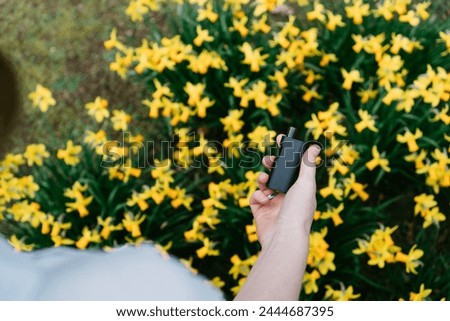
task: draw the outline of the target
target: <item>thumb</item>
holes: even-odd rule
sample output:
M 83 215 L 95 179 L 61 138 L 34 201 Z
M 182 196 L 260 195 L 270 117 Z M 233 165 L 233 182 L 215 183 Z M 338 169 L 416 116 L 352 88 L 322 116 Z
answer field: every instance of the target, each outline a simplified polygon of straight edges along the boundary
M 308 147 L 306 151 L 303 155 L 302 158 L 302 162 L 301 166 L 298 180 L 302 180 L 313 181 L 315 180 L 316 170 L 316 159 L 320 152 L 320 148 L 318 145 L 314 144 Z

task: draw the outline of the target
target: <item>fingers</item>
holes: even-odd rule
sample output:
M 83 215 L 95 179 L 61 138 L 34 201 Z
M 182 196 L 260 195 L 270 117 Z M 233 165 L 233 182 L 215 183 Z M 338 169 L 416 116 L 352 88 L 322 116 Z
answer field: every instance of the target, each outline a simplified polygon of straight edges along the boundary
M 316 159 L 320 152 L 320 148 L 319 146 L 314 144 L 307 148 L 306 152 L 303 154 L 302 158 L 302 162 L 300 170 L 299 179 L 303 179 L 315 181 L 316 167 Z
M 263 156 L 262 162 L 263 166 L 267 169 L 271 169 L 275 160 L 275 156 L 273 155 Z M 278 136 L 277 134 L 276 140 L 278 147 L 280 147 L 282 139 L 283 139 L 285 135 L 283 134 L 279 134 Z
M 268 181 L 269 177 L 270 176 L 266 173 L 262 172 L 258 177 L 257 179 L 258 189 L 262 191 L 264 191 L 268 189 L 266 185 Z
M 270 200 L 264 192 L 260 190 L 256 190 L 252 195 L 250 199 L 250 206 L 252 207 L 256 206 L 258 207 L 262 205 L 267 204 Z
M 275 160 L 275 156 L 271 155 L 268 155 L 263 157 L 262 162 L 263 166 L 267 169 L 271 169 Z
M 263 172 L 258 176 L 257 181 L 259 191 L 263 192 L 263 193 L 270 201 L 269 195 L 274 194 L 274 191 L 266 186 L 267 182 L 268 182 L 269 176 L 268 174 Z
M 285 136 L 284 134 L 279 134 L 279 136 L 278 134 L 276 138 L 277 146 L 279 147 L 281 146 L 281 142 Z

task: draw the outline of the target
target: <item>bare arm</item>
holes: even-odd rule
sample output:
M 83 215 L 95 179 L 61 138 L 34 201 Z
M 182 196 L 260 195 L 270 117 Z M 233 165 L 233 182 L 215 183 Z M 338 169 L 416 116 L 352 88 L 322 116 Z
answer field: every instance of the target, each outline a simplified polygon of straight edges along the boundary
M 314 212 L 316 207 L 315 160 L 320 150 L 315 144 L 309 148 L 303 157 L 300 175 L 296 182 L 290 189 L 286 195 L 278 195 L 271 201 L 267 196 L 274 192 L 266 187 L 268 175 L 263 172 L 258 179 L 259 190 L 255 192 L 250 201 L 251 208 L 256 222 L 258 237 L 262 246 L 262 250 L 245 283 L 235 300 L 298 300 L 302 284 L 302 280 L 306 265 L 309 249 L 309 235 Z M 272 166 L 273 158 L 265 157 L 263 163 L 268 169 Z

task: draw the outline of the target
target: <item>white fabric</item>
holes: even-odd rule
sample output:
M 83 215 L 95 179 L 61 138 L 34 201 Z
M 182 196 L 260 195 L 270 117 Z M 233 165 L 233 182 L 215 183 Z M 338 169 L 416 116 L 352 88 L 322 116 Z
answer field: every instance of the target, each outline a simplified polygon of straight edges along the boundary
M 0 237 L 0 300 L 153 300 L 223 300 L 222 294 L 202 277 L 194 275 L 175 259 L 169 257 L 165 258 L 151 245 L 145 244 L 138 247 L 123 246 L 110 252 L 90 251 L 82 251 L 66 248 L 57 248 L 25 253 L 16 253 L 4 239 Z

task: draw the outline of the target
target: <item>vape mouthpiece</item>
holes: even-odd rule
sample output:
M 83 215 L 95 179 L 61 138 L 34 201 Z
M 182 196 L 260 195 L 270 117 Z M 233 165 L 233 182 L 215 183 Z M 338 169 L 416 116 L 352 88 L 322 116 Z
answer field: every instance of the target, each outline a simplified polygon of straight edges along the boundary
M 296 132 L 296 128 L 294 127 L 290 127 L 288 132 L 287 137 L 292 138 L 294 138 Z

